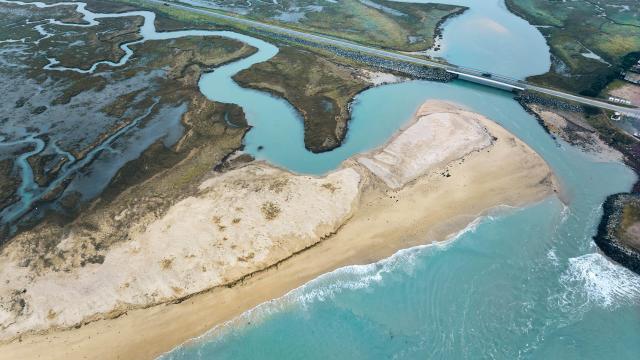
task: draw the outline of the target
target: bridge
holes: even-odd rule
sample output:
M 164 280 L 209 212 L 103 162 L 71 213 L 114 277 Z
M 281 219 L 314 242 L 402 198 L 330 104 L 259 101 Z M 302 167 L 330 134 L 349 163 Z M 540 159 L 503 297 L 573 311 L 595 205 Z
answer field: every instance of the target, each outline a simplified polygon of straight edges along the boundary
M 445 70 L 448 72 L 457 75 L 459 79 L 460 79 L 488 86 L 510 91 L 517 90 L 521 91 L 525 90 L 525 85 L 521 84 L 516 80 L 506 79 L 501 78 L 497 75 L 491 73 L 485 72 L 479 72 L 479 73 L 461 70 Z
M 420 65 L 442 69 L 452 74 L 457 75 L 459 79 L 509 91 L 518 90 L 528 90 L 579 103 L 613 111 L 619 112 L 623 115 L 640 119 L 640 109 L 616 105 L 598 99 L 571 94 L 566 92 L 535 85 L 522 80 L 480 70 L 443 63 L 416 57 L 397 52 L 362 45 L 345 40 L 327 36 L 309 33 L 245 18 L 238 15 L 226 13 L 219 10 L 199 8 L 179 3 L 159 0 L 145 0 L 151 3 L 166 5 L 183 10 L 205 15 L 222 20 L 251 27 L 258 29 L 281 34 L 325 45 L 335 46 L 372 56 Z

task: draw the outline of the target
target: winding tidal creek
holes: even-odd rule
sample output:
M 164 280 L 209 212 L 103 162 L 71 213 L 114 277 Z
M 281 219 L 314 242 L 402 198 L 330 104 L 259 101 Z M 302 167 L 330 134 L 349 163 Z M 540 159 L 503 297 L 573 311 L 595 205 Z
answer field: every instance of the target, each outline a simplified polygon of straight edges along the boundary
M 601 204 L 607 195 L 629 190 L 637 176 L 621 163 L 602 162 L 561 141 L 552 139 L 509 93 L 459 81 L 445 83 L 410 81 L 376 87 L 359 94 L 354 101 L 348 135 L 343 145 L 334 151 L 314 155 L 304 148 L 302 119 L 287 102 L 260 91 L 241 88 L 230 78 L 238 72 L 277 54 L 278 48 L 262 40 L 234 32 L 192 30 L 169 32 L 156 32 L 153 12 L 143 11 L 115 14 L 99 14 L 88 11 L 82 3 L 74 3 L 90 24 L 109 17 L 142 16 L 145 20 L 139 42 L 190 36 L 221 36 L 239 40 L 259 49 L 256 54 L 218 68 L 200 79 L 200 89 L 209 99 L 241 105 L 252 128 L 245 137 L 246 151 L 255 157 L 299 173 L 322 174 L 337 168 L 344 159 L 382 144 L 408 120 L 419 105 L 430 98 L 456 102 L 497 122 L 537 151 L 553 168 L 565 192 L 565 203 L 554 197 L 523 209 L 503 209 L 478 221 L 443 245 L 409 248 L 377 263 L 342 268 L 318 278 L 280 298 L 261 305 L 229 323 L 162 356 L 167 359 L 344 358 L 359 359 L 388 358 L 408 359 L 419 358 L 635 358 L 640 351 L 640 277 L 602 257 L 591 239 L 601 215 Z M 35 143 L 35 149 L 18 159 L 22 172 L 21 202 L 1 214 L 8 219 L 20 216 L 46 191 L 35 185 L 26 158 L 42 146 L 35 136 L 23 141 Z M 479 52 L 453 53 L 457 38 L 445 28 L 442 54 L 451 59 L 462 59 L 479 68 L 509 56 L 503 53 Z M 525 60 L 509 63 L 511 75 L 521 77 L 548 70 L 548 50 L 540 46 L 533 65 Z M 48 70 L 94 72 L 98 63 L 87 70 L 61 67 L 54 58 L 49 60 Z M 121 45 L 126 55 L 117 62 L 99 62 L 107 66 L 122 66 L 134 54 L 127 44 Z M 63 172 L 74 171 L 83 165 L 71 159 Z M 99 151 L 114 139 L 107 139 L 93 151 Z M 459 23 L 460 29 L 474 24 Z M 450 22 L 464 21 L 464 15 Z

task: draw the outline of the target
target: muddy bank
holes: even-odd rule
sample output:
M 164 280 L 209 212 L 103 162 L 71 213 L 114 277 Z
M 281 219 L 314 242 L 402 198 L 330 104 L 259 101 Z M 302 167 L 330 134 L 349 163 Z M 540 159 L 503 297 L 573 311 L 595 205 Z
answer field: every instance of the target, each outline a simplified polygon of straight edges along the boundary
M 212 141 L 228 137 L 235 143 L 227 148 L 224 141 L 220 142 L 227 153 L 211 159 L 218 161 L 242 145 L 242 136 L 248 127 L 241 109 L 236 106 L 211 102 L 204 98 L 196 85 L 203 72 L 253 54 L 256 49 L 234 40 L 217 37 L 204 40 L 199 36 L 162 41 L 151 41 L 130 46 L 136 55 L 121 67 L 98 66 L 94 72 L 52 71 L 45 69 L 50 58 L 57 58 L 58 66 L 85 69 L 102 60 L 117 61 L 125 54 L 120 44 L 140 40 L 139 33 L 143 18 L 139 16 L 100 19 L 99 25 L 79 27 L 63 20 L 70 18 L 85 21 L 73 8 L 62 6 L 42 9 L 26 5 L 0 4 L 0 11 L 6 15 L 0 26 L 9 26 L 13 23 L 27 23 L 12 36 L 23 37 L 18 42 L 0 44 L 0 77 L 8 98 L 0 108 L 4 114 L 2 134 L 4 142 L 28 144 L 34 138 L 44 143 L 43 148 L 30 155 L 23 151 L 28 157 L 20 168 L 13 166 L 12 176 L 34 179 L 27 184 L 27 195 L 0 203 L 0 221 L 12 230 L 0 235 L 0 242 L 9 241 L 13 234 L 32 229 L 44 220 L 50 229 L 61 229 L 87 209 L 95 207 L 94 200 L 103 206 L 128 187 L 141 183 L 162 171 L 173 167 L 203 145 L 204 140 Z M 52 23 L 46 16 L 60 17 L 62 22 Z M 42 238 L 34 248 L 54 240 Z M 157 162 L 150 166 L 149 156 L 158 156 Z M 92 1 L 92 6 L 110 6 L 101 2 Z M 145 165 L 133 172 L 130 164 Z M 0 151 L 0 159 L 8 154 L 3 147 Z M 15 194 L 16 185 L 5 188 Z M 188 140 L 179 141 L 184 131 Z M 114 10 L 126 10 L 119 5 Z
M 602 161 L 624 161 L 625 156 L 611 145 L 604 140 L 599 131 L 605 123 L 614 131 L 613 125 L 596 116 L 598 114 L 591 114 L 582 106 L 525 92 L 518 95 L 516 99 L 526 111 L 534 116 L 547 133 L 579 148 Z

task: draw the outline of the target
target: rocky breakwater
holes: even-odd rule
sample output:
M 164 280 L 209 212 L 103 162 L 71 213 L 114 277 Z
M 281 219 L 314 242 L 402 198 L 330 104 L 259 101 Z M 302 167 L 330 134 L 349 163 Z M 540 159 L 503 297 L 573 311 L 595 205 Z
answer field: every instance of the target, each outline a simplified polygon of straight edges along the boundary
M 621 193 L 612 195 L 607 198 L 603 205 L 603 217 L 600 222 L 596 236 L 594 236 L 594 240 L 603 253 L 610 258 L 638 274 L 640 274 L 640 195 L 636 194 Z
M 536 117 L 545 130 L 553 136 L 580 148 L 598 160 L 608 162 L 623 162 L 640 175 L 640 143 L 638 139 L 625 132 L 616 122 L 611 120 L 607 113 L 591 107 L 585 107 L 529 93 L 522 93 L 516 98 L 525 109 Z M 603 204 L 603 216 L 598 227 L 598 231 L 593 240 L 605 255 L 640 275 L 640 182 L 636 182 L 630 193 L 622 193 L 610 195 Z
M 522 206 L 553 194 L 556 188 L 554 175 L 542 158 L 517 138 L 490 120 L 450 103 L 430 101 L 421 106 L 413 120 L 382 148 L 346 160 L 340 168 L 320 177 L 298 175 L 262 162 L 252 162 L 211 175 L 200 184 L 197 192 L 171 206 L 163 216 L 144 226 L 132 226 L 126 240 L 103 251 L 104 261 L 58 270 L 34 269 L 23 259 L 19 242 L 7 244 L 0 254 L 0 337 L 0 352 L 28 358 L 36 355 L 46 338 L 38 334 L 85 325 L 81 328 L 57 333 L 55 342 L 46 342 L 47 354 L 68 353 L 71 345 L 75 355 L 114 358 L 118 355 L 108 344 L 117 341 L 120 354 L 140 358 L 153 357 L 212 326 L 228 320 L 258 303 L 277 297 L 317 276 L 341 266 L 376 261 L 406 247 L 446 240 L 480 216 L 500 206 Z M 81 239 L 70 231 L 43 257 L 55 256 L 71 249 L 82 251 Z M 149 324 L 170 324 L 171 331 Z M 161 311 L 154 311 L 149 307 L 165 303 Z

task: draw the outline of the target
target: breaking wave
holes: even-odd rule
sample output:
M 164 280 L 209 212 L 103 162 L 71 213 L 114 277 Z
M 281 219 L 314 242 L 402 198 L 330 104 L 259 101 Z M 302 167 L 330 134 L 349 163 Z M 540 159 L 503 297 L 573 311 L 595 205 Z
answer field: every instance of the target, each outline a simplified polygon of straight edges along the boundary
M 304 310 L 313 303 L 326 301 L 345 291 L 365 289 L 383 282 L 387 276 L 393 273 L 401 272 L 411 275 L 416 267 L 417 261 L 425 255 L 425 251 L 441 251 L 446 249 L 459 238 L 466 234 L 473 233 L 482 222 L 494 220 L 494 215 L 487 215 L 476 219 L 460 231 L 449 236 L 447 240 L 400 250 L 391 256 L 374 263 L 363 265 L 352 265 L 340 268 L 328 273 L 323 274 L 303 285 L 290 291 L 281 297 L 263 303 L 243 313 L 237 317 L 217 326 L 200 336 L 192 339 L 164 354 L 158 359 L 171 359 L 173 355 L 177 355 L 184 349 L 221 338 L 241 330 L 248 325 L 256 326 L 269 319 L 272 315 L 293 309 Z
M 579 304 L 583 307 L 593 305 L 605 308 L 615 308 L 622 305 L 634 304 L 640 302 L 640 276 L 613 262 L 599 253 L 592 253 L 569 259 L 568 269 L 560 276 L 560 281 L 565 291 L 561 305 L 566 304 L 569 310 Z

